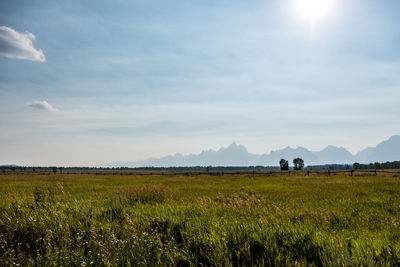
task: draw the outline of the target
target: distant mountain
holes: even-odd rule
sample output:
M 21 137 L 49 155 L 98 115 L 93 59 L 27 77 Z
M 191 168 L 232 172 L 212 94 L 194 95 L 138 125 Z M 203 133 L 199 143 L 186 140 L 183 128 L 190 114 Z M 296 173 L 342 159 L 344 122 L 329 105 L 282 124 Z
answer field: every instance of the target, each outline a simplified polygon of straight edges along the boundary
M 268 154 L 264 154 L 259 158 L 258 163 L 260 165 L 269 165 L 276 166 L 282 158 L 289 160 L 289 164 L 291 164 L 292 159 L 299 157 L 302 158 L 307 165 L 311 165 L 320 164 L 322 163 L 318 157 L 312 152 L 305 148 L 301 147 L 294 149 L 290 147 L 286 147 L 286 148 L 280 150 L 272 151 Z
M 391 161 L 400 161 L 400 135 L 396 135 L 391 137 L 387 140 L 380 143 L 374 148 L 369 148 L 365 149 L 358 153 L 356 155 L 360 163 L 382 162 Z
M 272 151 L 268 154 L 257 155 L 248 152 L 244 146 L 233 143 L 225 148 L 223 147 L 218 150 L 206 150 L 198 154 L 183 155 L 178 153 L 160 158 L 151 158 L 135 162 L 117 162 L 100 165 L 103 167 L 147 167 L 151 166 L 158 167 L 181 166 L 254 166 L 258 165 L 267 166 L 275 166 L 279 165 L 279 160 L 282 158 L 289 160 L 290 165 L 295 157 L 299 157 L 303 159 L 306 165 L 337 164 L 351 164 L 355 162 L 365 163 L 376 162 L 382 162 L 400 160 L 400 136 L 396 135 L 391 137 L 386 141 L 384 141 L 376 146 L 367 148 L 353 156 L 349 151 L 342 147 L 328 146 L 322 150 L 314 152 L 302 147 L 295 148 L 287 147 L 283 149 Z
M 314 152 L 314 154 L 318 157 L 321 162 L 325 164 L 326 163 L 331 164 L 329 163 L 344 164 L 351 164 L 357 161 L 357 158 L 344 148 L 343 147 L 327 146 L 326 148 L 318 152 Z
M 101 166 L 108 167 L 121 166 L 130 167 L 153 166 L 161 167 L 174 166 L 245 166 L 249 166 L 254 165 L 257 161 L 260 155 L 250 154 L 243 145 L 237 145 L 235 142 L 226 148 L 222 147 L 217 151 L 211 150 L 203 151 L 198 155 L 190 154 L 185 156 L 178 153 L 174 155 L 171 155 L 160 158 L 152 158 L 135 162 L 117 162 L 103 165 Z
M 370 163 L 369 160 L 369 159 L 374 152 L 375 151 L 375 147 L 369 147 L 359 152 L 355 155 L 356 158 L 359 163 Z

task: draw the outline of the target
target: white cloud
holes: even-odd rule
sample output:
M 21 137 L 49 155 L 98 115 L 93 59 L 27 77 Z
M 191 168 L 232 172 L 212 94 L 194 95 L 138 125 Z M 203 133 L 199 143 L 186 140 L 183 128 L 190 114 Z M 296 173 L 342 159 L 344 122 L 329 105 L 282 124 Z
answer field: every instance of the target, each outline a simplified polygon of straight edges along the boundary
M 55 108 L 46 101 L 44 100 L 42 101 L 33 101 L 33 102 L 29 104 L 29 106 L 38 109 L 45 110 L 53 112 L 58 112 L 59 110 Z
M 23 59 L 28 60 L 41 62 L 45 62 L 45 57 L 42 50 L 35 49 L 32 42 L 36 38 L 31 32 L 20 33 L 9 27 L 5 26 L 0 26 L 0 55 L 11 58 Z

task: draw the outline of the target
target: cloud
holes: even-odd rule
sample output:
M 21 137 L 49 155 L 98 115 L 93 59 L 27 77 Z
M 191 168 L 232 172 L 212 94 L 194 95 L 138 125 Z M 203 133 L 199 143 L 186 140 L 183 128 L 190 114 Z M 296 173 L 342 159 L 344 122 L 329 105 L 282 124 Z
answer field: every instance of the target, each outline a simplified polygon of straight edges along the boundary
M 29 104 L 29 106 L 38 109 L 45 110 L 53 112 L 58 112 L 59 110 L 55 108 L 46 101 L 44 100 L 42 101 L 33 101 L 33 102 Z
M 41 62 L 45 62 L 45 57 L 42 50 L 35 49 L 32 42 L 36 38 L 31 32 L 20 33 L 11 28 L 4 26 L 0 26 L 0 55 L 11 58 L 23 59 L 28 60 Z

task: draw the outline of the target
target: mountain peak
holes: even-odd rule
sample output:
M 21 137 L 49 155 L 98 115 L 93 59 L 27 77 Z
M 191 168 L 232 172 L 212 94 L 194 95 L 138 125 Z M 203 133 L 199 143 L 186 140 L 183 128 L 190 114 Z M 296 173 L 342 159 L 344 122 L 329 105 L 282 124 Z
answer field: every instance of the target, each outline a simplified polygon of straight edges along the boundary
M 357 158 L 353 155 L 346 149 L 342 147 L 332 146 L 334 145 L 329 145 L 320 151 L 315 153 L 322 162 L 345 164 L 351 164 L 357 161 Z
M 235 143 L 237 142 L 232 142 L 228 147 L 228 148 L 231 147 L 237 147 L 239 146 Z
M 331 145 L 329 145 L 322 150 L 321 149 L 321 153 L 323 151 L 346 151 L 344 150 L 348 151 L 343 147 L 339 147 Z
M 240 151 L 247 152 L 247 151 L 246 147 L 240 144 L 239 145 L 235 142 L 231 143 L 225 150 L 234 151 Z
M 289 146 L 288 146 L 280 150 L 277 150 L 271 152 L 285 151 L 286 152 L 296 150 L 294 149 Z
M 361 151 L 356 155 L 360 160 L 361 163 L 378 162 L 393 161 L 400 160 L 400 135 L 392 135 L 389 139 L 379 143 L 376 147 L 372 148 L 368 148 Z

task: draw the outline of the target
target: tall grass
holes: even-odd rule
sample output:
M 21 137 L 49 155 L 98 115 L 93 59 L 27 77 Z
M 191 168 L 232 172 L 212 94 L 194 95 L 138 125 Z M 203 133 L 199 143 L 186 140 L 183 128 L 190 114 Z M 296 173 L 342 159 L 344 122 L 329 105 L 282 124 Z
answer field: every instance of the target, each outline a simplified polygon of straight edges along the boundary
M 400 179 L 389 176 L 366 176 L 358 177 L 336 176 L 292 177 L 270 176 L 266 177 L 230 176 L 215 177 L 203 176 L 154 177 L 108 176 L 99 178 L 95 176 L 59 175 L 54 177 L 34 175 L 31 180 L 25 175 L 0 175 L 0 266 L 20 265 L 69 266 L 74 265 L 91 266 L 163 266 L 167 265 L 244 266 L 252 265 L 275 266 L 298 265 L 362 266 L 385 265 L 394 266 L 400 264 Z

